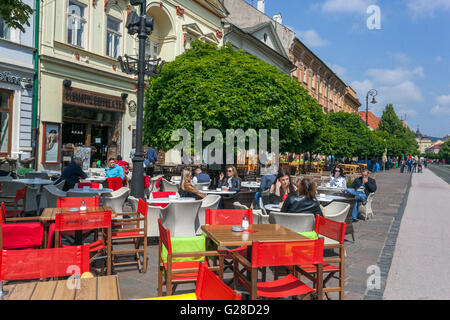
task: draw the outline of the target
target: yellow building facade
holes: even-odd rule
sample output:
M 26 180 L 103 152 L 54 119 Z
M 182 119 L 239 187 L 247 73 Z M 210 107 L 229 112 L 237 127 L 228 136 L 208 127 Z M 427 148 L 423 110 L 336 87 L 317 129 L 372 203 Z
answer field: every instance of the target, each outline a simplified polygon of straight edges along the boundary
M 39 107 L 40 133 L 38 151 L 38 159 L 39 169 L 58 170 L 69 163 L 73 155 L 80 155 L 84 160 L 85 168 L 104 164 L 108 157 L 120 155 L 127 161 L 131 162 L 130 153 L 134 146 L 134 140 L 136 119 L 137 77 L 123 73 L 117 59 L 123 55 L 136 56 L 138 51 L 138 38 L 128 34 L 125 25 L 130 12 L 139 8 L 130 7 L 129 0 L 42 0 L 39 57 Z M 147 1 L 147 15 L 154 18 L 154 32 L 148 39 L 146 53 L 148 57 L 157 57 L 167 61 L 173 60 L 188 49 L 191 41 L 196 39 L 221 45 L 223 41 L 223 32 L 221 20 L 228 13 L 219 1 L 192 0 Z

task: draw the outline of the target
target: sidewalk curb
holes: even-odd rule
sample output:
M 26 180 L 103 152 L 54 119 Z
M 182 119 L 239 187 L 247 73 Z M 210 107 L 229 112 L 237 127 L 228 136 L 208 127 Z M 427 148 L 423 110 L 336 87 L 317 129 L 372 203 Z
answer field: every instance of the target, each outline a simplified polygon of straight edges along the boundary
M 377 290 L 366 290 L 363 300 L 382 300 L 385 288 L 388 275 L 392 262 L 401 223 L 408 199 L 412 181 L 413 174 L 410 174 L 409 182 L 408 182 L 405 193 L 398 211 L 392 223 L 388 233 L 385 243 L 378 260 L 377 265 L 380 269 L 381 284 L 381 288 Z

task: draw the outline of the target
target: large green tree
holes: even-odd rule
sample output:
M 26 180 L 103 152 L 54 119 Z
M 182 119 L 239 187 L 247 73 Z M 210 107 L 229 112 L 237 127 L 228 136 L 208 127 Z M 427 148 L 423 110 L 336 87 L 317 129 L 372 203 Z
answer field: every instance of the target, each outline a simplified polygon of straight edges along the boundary
M 0 16 L 6 23 L 10 27 L 14 29 L 19 29 L 23 32 L 25 32 L 24 25 L 30 26 L 29 19 L 33 13 L 33 9 L 28 5 L 19 0 L 0 0 Z
M 450 140 L 447 140 L 441 147 L 440 152 L 439 150 L 438 158 L 442 160 L 446 160 L 445 161 L 448 165 L 450 162 Z
M 389 103 L 385 108 L 383 112 L 379 126 L 379 130 L 384 131 L 389 135 L 387 142 L 388 155 L 393 156 L 406 156 L 410 154 L 418 154 L 418 144 L 415 138 L 414 132 L 404 125 L 395 112 L 393 105 Z
M 225 129 L 267 129 L 270 136 L 270 129 L 279 129 L 280 137 L 280 152 L 300 152 L 311 151 L 321 133 L 324 123 L 324 116 L 320 106 L 297 81 L 293 80 L 273 66 L 241 51 L 234 50 L 230 44 L 221 47 L 196 41 L 192 43 L 192 48 L 165 65 L 161 74 L 149 80 L 149 87 L 146 93 L 144 124 L 144 141 L 148 144 L 163 150 L 171 149 L 177 142 L 171 142 L 172 131 L 181 128 L 187 129 L 193 137 L 194 121 L 202 121 L 204 131 L 211 128 L 219 129 L 225 139 Z

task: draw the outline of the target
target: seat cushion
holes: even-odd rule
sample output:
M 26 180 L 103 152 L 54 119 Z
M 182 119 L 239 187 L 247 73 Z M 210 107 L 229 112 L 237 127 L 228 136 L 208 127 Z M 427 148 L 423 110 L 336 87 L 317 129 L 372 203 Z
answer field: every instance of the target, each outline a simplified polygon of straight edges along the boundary
M 263 282 L 257 284 L 257 296 L 271 298 L 276 298 L 287 297 L 306 294 L 314 291 L 316 291 L 295 277 L 289 273 L 289 275 L 281 279 L 273 281 Z
M 23 249 L 38 248 L 42 245 L 43 239 L 43 233 L 44 229 L 42 224 L 38 222 L 33 223 L 20 223 L 4 224 L 2 225 L 3 241 L 3 250 Z
M 143 234 L 139 232 L 112 232 L 112 239 L 126 238 L 137 237 L 143 236 Z
M 311 231 L 309 232 L 301 232 L 297 233 L 308 238 L 312 240 L 317 240 L 318 238 L 318 236 L 316 232 L 315 231 Z
M 201 252 L 206 251 L 206 240 L 205 236 L 195 236 L 191 237 L 171 237 L 172 253 L 197 252 Z M 205 257 L 176 257 L 178 258 L 173 258 L 173 262 L 198 261 L 204 261 Z M 163 244 L 162 246 L 161 256 L 163 262 L 167 262 L 167 250 Z

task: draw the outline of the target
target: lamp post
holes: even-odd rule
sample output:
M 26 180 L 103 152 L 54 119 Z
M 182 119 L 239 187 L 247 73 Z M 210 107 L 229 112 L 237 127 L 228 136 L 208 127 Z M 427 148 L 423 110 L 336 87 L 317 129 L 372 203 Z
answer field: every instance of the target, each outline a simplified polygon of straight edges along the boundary
M 376 97 L 378 93 L 376 89 L 373 89 L 369 90 L 366 96 L 366 126 L 369 127 L 368 119 L 369 101 L 369 96 L 372 96 L 372 100 L 371 102 L 372 104 L 376 104 L 377 102 L 375 98 Z M 365 158 L 365 162 L 368 166 L 368 163 L 367 154 Z
M 143 110 L 145 82 L 145 76 L 151 77 L 160 74 L 164 63 L 160 58 L 156 59 L 150 59 L 146 60 L 145 53 L 145 42 L 149 35 L 153 32 L 154 22 L 153 18 L 146 16 L 146 0 L 130 0 L 132 6 L 140 6 L 140 15 L 133 11 L 128 16 L 126 23 L 126 27 L 130 35 L 138 34 L 139 42 L 139 53 L 137 58 L 126 55 L 118 58 L 122 71 L 128 74 L 133 74 L 138 76 L 137 106 L 136 115 L 136 151 L 133 160 L 133 171 L 131 185 L 131 195 L 137 198 L 144 198 L 144 170 L 143 166 L 144 158 L 143 145 L 142 141 L 143 135 Z

